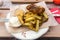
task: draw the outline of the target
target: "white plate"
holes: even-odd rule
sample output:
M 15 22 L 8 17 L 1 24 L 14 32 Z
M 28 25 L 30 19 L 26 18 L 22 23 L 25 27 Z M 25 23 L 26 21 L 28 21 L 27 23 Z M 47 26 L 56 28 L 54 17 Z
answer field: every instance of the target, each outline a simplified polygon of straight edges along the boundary
M 24 33 L 26 33 L 26 37 L 25 37 L 20 33 L 22 32 L 16 33 L 11 33 L 9 29 L 9 22 L 6 22 L 5 25 L 8 32 L 12 34 L 10 35 L 12 35 L 17 38 L 20 39 L 35 39 L 40 37 L 44 34 L 49 30 L 49 27 L 52 23 L 51 19 L 52 20 L 56 23 L 54 24 L 57 24 L 53 16 L 51 16 L 51 13 L 48 9 L 45 3 L 46 2 L 38 2 L 40 3 L 36 3 L 36 5 L 41 6 L 45 8 L 45 12 L 48 14 L 49 18 L 47 22 L 42 25 L 42 27 L 47 27 L 42 29 L 41 29 L 37 32 L 31 31 L 31 30 Z M 20 5 L 20 9 L 26 10 L 25 9 L 25 7 L 29 4 L 22 4 L 24 5 Z M 11 16 L 10 17 L 11 13 L 10 11 L 9 13 L 8 13 L 6 18 L 9 19 Z M 15 6 L 15 8 L 16 8 L 16 7 Z

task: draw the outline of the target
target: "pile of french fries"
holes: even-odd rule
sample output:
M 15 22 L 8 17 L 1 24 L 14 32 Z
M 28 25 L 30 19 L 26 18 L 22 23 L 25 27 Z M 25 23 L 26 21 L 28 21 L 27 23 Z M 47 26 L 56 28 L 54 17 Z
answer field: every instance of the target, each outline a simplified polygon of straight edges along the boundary
M 24 12 L 23 10 L 17 9 L 15 12 L 17 17 L 18 17 L 19 20 L 22 25 L 24 25 L 30 29 L 36 31 L 37 33 L 39 29 L 42 24 L 48 20 L 48 16 L 45 12 L 41 13 L 41 15 L 36 14 L 38 13 L 33 14 L 35 13 L 29 11 L 25 13 Z
M 47 21 L 48 17 L 46 13 L 44 13 L 40 16 L 31 12 L 26 12 L 24 16 L 24 21 L 25 19 L 24 23 L 25 21 L 24 26 L 25 24 L 28 28 L 37 32 L 42 24 L 43 23 L 46 21 Z

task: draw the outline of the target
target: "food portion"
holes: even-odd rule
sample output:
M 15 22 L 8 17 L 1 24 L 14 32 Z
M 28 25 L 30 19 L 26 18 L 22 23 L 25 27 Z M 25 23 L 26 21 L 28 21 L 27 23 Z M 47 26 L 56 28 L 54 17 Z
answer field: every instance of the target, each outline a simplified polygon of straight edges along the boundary
M 18 19 L 18 17 L 11 17 L 9 20 L 10 25 L 13 27 L 19 27 L 21 25 Z
M 24 20 L 25 24 L 23 25 L 26 25 L 28 28 L 37 32 L 40 28 L 41 25 L 48 20 L 48 17 L 46 13 L 45 14 L 45 9 L 43 7 L 34 5 L 35 4 L 30 4 L 32 5 L 29 5 L 25 8 L 29 11 L 27 12 L 26 12 L 24 16 Z
M 45 12 L 45 8 L 41 7 L 42 6 L 37 6 L 33 4 L 29 5 L 25 8 L 29 11 L 26 11 L 24 14 L 24 11 L 19 9 L 18 8 L 15 12 L 16 17 L 17 15 L 18 20 L 21 24 L 21 25 L 25 26 L 31 30 L 38 32 L 38 31 L 43 23 L 47 21 L 48 20 L 48 16 Z
M 24 11 L 19 9 L 16 9 L 15 14 L 18 18 L 21 24 L 23 24 L 24 23 L 23 18 L 24 15 Z
M 26 7 L 28 11 L 29 10 L 31 12 L 33 12 L 35 14 L 36 13 L 40 15 L 41 12 L 42 14 L 45 10 L 43 7 L 34 5 L 35 4 L 30 4 L 32 5 L 29 5 Z

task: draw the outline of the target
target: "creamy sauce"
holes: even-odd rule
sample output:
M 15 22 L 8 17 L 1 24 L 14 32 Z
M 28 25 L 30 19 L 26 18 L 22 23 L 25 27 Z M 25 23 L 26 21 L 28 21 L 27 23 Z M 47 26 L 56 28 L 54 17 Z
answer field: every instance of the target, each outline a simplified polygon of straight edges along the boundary
M 11 26 L 14 27 L 19 27 L 21 25 L 17 17 L 11 17 L 9 20 Z

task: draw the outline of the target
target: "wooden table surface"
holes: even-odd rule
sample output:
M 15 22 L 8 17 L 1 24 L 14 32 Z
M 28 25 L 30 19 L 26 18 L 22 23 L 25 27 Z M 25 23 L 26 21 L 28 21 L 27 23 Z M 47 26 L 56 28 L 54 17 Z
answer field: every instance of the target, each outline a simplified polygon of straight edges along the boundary
M 49 2 L 53 2 L 53 0 L 12 0 L 10 1 L 14 3 L 18 2 L 16 3 L 21 2 L 38 2 L 42 1 Z
M 42 36 L 45 37 L 60 37 L 60 25 L 56 25 L 58 26 L 51 26 L 48 32 L 44 35 Z M 0 37 L 14 37 L 10 34 L 9 34 L 5 28 L 4 22 L 0 22 Z M 7 13 L 10 11 L 8 10 L 1 10 L 0 8 L 0 18 L 5 18 Z M 56 7 L 60 7 L 58 6 L 57 6 L 52 3 L 51 4 L 47 4 L 48 8 Z M 51 7 L 49 6 L 54 5 Z M 15 5 L 16 5 L 16 4 L 15 3 Z

